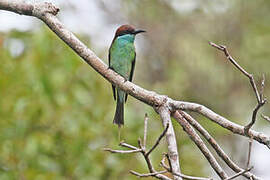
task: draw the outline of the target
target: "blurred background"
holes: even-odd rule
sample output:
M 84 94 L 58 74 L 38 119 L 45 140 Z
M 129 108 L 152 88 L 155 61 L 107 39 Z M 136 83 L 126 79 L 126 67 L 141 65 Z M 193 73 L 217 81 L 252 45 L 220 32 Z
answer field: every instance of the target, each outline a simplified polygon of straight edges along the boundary
M 128 173 L 130 169 L 142 173 L 148 171 L 143 158 L 138 154 L 125 155 L 113 154 L 102 151 L 104 147 L 118 148 L 118 128 L 112 124 L 115 107 L 110 84 L 85 63 L 66 45 L 40 21 L 33 17 L 21 16 L 10 12 L 0 11 L 0 162 L 0 180 L 21 179 L 39 180 L 52 179 L 138 179 Z M 138 36 L 136 40 L 137 55 L 134 82 L 143 87 L 179 100 L 201 103 L 234 122 L 243 125 L 247 124 L 251 119 L 252 111 L 256 104 L 256 99 L 248 80 L 226 60 L 223 54 L 208 45 L 208 40 L 226 46 L 241 66 L 254 75 L 258 83 L 264 72 L 266 77 L 265 95 L 270 97 L 270 88 L 268 84 L 270 77 L 270 13 L 270 1 L 262 0 L 253 1 L 239 0 L 203 0 L 143 0 L 139 1 L 123 0 L 64 0 L 54 1 L 60 8 L 59 19 L 99 56 L 107 63 L 108 50 L 116 29 L 123 24 L 132 24 L 139 28 L 147 30 L 147 33 Z M 122 131 L 122 137 L 128 143 L 136 145 L 138 137 L 143 136 L 143 120 L 145 112 L 149 114 L 148 147 L 152 145 L 163 129 L 159 118 L 153 109 L 129 96 L 125 109 L 125 125 Z M 212 177 L 217 177 L 203 156 L 178 124 L 174 122 L 178 145 L 182 172 L 189 175 Z M 211 133 L 235 162 L 244 169 L 247 159 L 248 139 L 231 133 L 199 115 L 193 114 L 196 119 Z M 251 163 L 254 167 L 253 172 L 264 179 L 270 179 L 270 152 L 264 145 L 254 142 Z M 261 118 L 260 114 L 270 115 L 269 103 L 260 110 L 254 129 L 269 134 L 270 124 Z M 158 165 L 162 157 L 162 153 L 167 151 L 165 140 L 150 157 L 157 171 L 161 169 Z M 232 174 L 225 164 L 220 161 L 222 166 Z

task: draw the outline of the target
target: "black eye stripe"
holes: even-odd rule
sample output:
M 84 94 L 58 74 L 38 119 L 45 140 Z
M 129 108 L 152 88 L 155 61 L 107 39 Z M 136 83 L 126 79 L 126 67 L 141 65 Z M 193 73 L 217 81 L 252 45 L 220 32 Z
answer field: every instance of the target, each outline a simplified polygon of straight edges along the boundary
M 133 34 L 134 31 L 130 30 L 124 30 L 126 31 L 122 31 L 119 35 L 120 36 L 128 34 Z

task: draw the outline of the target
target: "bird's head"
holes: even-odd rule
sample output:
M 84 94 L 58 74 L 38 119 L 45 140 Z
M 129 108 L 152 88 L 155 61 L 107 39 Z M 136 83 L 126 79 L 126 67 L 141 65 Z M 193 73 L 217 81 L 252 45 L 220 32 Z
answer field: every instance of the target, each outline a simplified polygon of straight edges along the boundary
M 117 30 L 115 34 L 115 37 L 118 37 L 123 35 L 130 34 L 136 35 L 140 33 L 147 32 L 144 30 L 138 30 L 140 29 L 136 30 L 133 26 L 129 25 L 123 25 L 121 26 L 117 29 Z

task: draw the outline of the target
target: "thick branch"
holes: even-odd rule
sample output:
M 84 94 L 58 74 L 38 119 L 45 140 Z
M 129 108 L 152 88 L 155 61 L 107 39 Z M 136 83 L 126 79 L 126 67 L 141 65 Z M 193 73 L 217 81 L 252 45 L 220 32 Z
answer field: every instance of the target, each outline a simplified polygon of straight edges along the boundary
M 177 147 L 176 138 L 171 120 L 169 108 L 165 106 L 162 106 L 157 109 L 156 109 L 160 115 L 164 128 L 168 127 L 166 134 L 166 138 L 168 145 L 168 153 L 172 168 L 172 173 L 179 173 L 181 172 L 180 169 L 179 159 Z M 178 176 L 174 175 L 174 179 L 181 180 L 182 178 Z

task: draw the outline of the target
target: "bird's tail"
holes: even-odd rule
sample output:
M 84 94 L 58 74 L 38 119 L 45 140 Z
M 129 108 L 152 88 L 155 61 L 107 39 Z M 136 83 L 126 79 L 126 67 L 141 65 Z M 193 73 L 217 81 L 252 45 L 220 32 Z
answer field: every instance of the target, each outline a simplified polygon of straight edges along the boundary
M 121 94 L 118 89 L 117 99 L 117 103 L 116 110 L 114 118 L 113 123 L 118 125 L 120 128 L 122 124 L 123 126 L 124 124 L 124 102 L 123 98 L 119 97 L 121 96 Z

